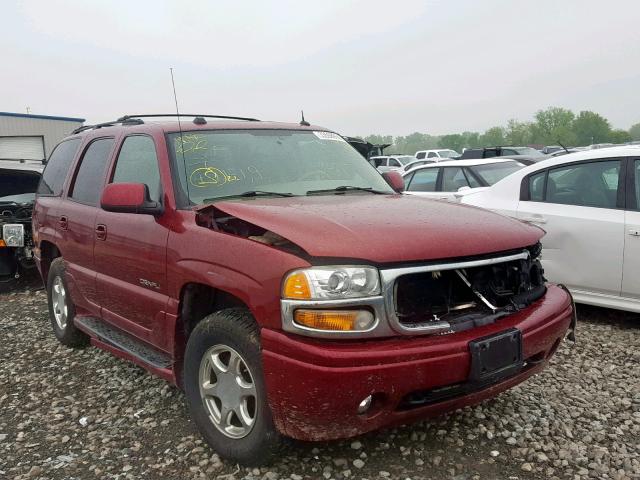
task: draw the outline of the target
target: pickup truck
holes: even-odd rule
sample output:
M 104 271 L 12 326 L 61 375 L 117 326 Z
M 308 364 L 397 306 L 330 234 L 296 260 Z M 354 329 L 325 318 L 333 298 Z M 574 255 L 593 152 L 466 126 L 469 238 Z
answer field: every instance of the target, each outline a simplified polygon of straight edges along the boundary
M 566 290 L 545 281 L 539 260 L 543 230 L 481 209 L 401 195 L 403 183 L 397 171 L 381 174 L 337 133 L 319 126 L 201 115 L 189 120 L 156 120 L 157 115 L 137 115 L 77 130 L 55 148 L 44 172 L 33 215 L 34 254 L 46 288 L 52 332 L 63 345 L 79 348 L 91 344 L 137 364 L 184 389 L 191 416 L 206 440 L 222 457 L 247 465 L 261 465 L 276 455 L 284 437 L 310 441 L 338 439 L 441 414 L 491 398 L 543 369 L 575 321 L 572 299 Z

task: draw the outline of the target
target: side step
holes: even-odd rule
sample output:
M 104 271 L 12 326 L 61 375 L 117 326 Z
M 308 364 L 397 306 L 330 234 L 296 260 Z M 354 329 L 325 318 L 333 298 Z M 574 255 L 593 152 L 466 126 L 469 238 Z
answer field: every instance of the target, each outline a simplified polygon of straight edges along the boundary
M 119 329 L 108 324 L 102 320 L 94 317 L 76 317 L 74 321 L 84 331 L 103 342 L 138 358 L 144 362 L 158 369 L 166 369 L 172 366 L 172 360 L 170 356 L 165 353 L 151 347 L 129 334 Z

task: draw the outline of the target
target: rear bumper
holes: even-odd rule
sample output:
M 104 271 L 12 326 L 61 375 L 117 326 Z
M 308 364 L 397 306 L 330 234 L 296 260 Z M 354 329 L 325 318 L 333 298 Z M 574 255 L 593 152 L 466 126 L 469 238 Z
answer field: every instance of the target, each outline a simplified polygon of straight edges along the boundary
M 276 426 L 285 435 L 302 440 L 325 440 L 349 437 L 383 427 L 435 416 L 491 398 L 542 370 L 566 333 L 572 320 L 573 310 L 569 294 L 555 286 L 549 286 L 546 295 L 526 309 L 489 325 L 462 332 L 440 336 L 398 338 L 362 341 L 320 341 L 299 337 L 268 329 L 262 329 L 263 363 L 268 399 Z M 469 341 L 510 328 L 518 328 L 522 333 L 523 358 L 528 361 L 526 366 L 512 377 L 491 384 L 471 385 L 467 383 L 470 367 Z M 417 392 L 429 392 L 444 386 L 455 386 L 447 396 L 425 396 L 425 402 L 406 408 L 406 397 Z M 374 394 L 374 401 L 370 411 L 363 415 L 357 413 L 358 404 L 370 394 Z

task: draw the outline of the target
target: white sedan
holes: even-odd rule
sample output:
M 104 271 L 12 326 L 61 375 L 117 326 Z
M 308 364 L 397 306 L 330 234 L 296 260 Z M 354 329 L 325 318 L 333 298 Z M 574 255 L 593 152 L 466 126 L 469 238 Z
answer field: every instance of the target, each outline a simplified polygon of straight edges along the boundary
M 495 159 L 456 160 L 440 162 L 419 166 L 403 174 L 405 185 L 405 193 L 429 198 L 453 200 L 478 190 L 482 190 L 495 183 L 506 176 L 523 168 L 523 164 L 513 159 Z
M 547 233 L 543 240 L 543 263 L 546 277 L 551 281 L 565 284 L 572 292 L 577 302 L 631 311 L 640 313 L 640 148 L 636 146 L 625 146 L 573 153 L 548 159 L 522 169 L 485 190 L 465 196 L 462 203 L 483 207 L 541 226 Z

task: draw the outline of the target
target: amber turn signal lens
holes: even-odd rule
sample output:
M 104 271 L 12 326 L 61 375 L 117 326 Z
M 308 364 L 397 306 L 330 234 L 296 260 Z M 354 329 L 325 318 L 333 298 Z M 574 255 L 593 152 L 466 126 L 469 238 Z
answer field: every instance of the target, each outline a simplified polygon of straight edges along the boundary
M 293 299 L 302 299 L 306 300 L 311 299 L 311 294 L 309 284 L 307 278 L 303 272 L 297 272 L 287 277 L 283 290 L 283 294 L 284 298 Z
M 297 309 L 294 314 L 294 320 L 299 325 L 318 330 L 337 331 L 364 331 L 369 329 L 374 323 L 374 318 L 371 312 L 363 310 L 359 311 L 325 310 L 315 310 Z
M 0 239 L 0 248 L 5 247 L 6 247 L 6 244 L 4 240 L 2 239 Z

